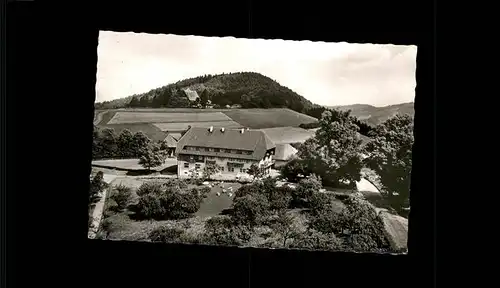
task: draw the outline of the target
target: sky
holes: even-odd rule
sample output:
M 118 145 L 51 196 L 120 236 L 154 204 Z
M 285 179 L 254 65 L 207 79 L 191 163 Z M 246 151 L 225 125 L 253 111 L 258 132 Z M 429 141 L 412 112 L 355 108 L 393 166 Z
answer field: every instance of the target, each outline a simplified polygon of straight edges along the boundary
M 185 79 L 207 74 L 216 74 L 236 72 L 258 72 L 275 80 L 280 84 L 289 88 L 314 103 L 327 106 L 358 104 L 369 104 L 377 107 L 414 101 L 416 81 L 415 76 L 417 47 L 400 45 L 334 43 L 303 41 L 248 39 L 225 37 L 180 36 L 168 34 L 151 34 L 141 33 L 100 31 L 99 37 L 96 94 L 96 102 L 108 101 L 141 93 Z

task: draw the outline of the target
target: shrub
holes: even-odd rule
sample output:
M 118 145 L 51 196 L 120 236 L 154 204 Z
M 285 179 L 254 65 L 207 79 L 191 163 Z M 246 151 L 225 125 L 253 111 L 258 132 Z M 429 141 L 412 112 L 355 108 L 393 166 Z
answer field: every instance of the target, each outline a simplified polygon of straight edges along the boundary
M 310 223 L 310 227 L 322 233 L 327 234 L 332 233 L 343 239 L 347 249 L 358 251 L 377 251 L 389 248 L 389 243 L 385 235 L 384 230 L 383 223 L 372 206 L 364 200 L 351 196 L 344 201 L 346 206 L 341 212 L 337 213 L 330 208 L 317 210 L 317 214 L 313 214 Z
M 305 176 L 309 175 L 309 174 L 306 168 L 299 159 L 294 159 L 290 161 L 285 165 L 280 168 L 281 175 L 286 179 L 291 182 L 297 182 L 301 179 L 297 175 L 301 174 Z
M 293 242 L 288 246 L 291 248 L 301 249 L 320 250 L 328 250 L 330 251 L 341 250 L 343 246 L 342 240 L 338 238 L 332 233 L 322 233 L 312 229 L 305 232 L 295 235 Z
M 184 231 L 181 229 L 177 228 L 173 228 L 162 226 L 151 231 L 148 237 L 152 242 L 174 243 L 178 243 L 181 242 Z
M 320 178 L 313 175 L 311 177 L 301 180 L 297 188 L 293 190 L 292 194 L 293 206 L 298 207 L 309 207 L 309 200 L 314 193 L 319 193 L 319 191 L 322 187 Z
M 126 208 L 129 203 L 131 196 L 132 193 L 131 188 L 121 184 L 117 186 L 116 186 L 112 193 L 110 197 L 112 199 L 116 202 L 118 209 L 122 210 Z
M 247 194 L 247 195 L 240 197 L 235 198 L 233 202 L 232 209 L 233 213 L 232 218 L 236 224 L 244 225 L 253 226 L 260 224 L 268 215 L 270 205 L 267 198 L 261 194 Z
M 270 208 L 274 210 L 279 210 L 288 208 L 290 205 L 292 198 L 293 189 L 287 186 L 283 186 L 281 187 L 277 187 L 275 190 L 269 197 Z
M 223 216 L 217 216 L 209 219 L 205 224 L 205 231 L 202 237 L 202 241 L 207 244 L 218 245 L 242 245 L 251 239 L 251 229 L 244 226 L 233 226 L 230 218 Z
M 105 203 L 104 211 L 103 214 L 105 218 L 113 215 L 117 212 L 119 211 L 119 207 L 115 200 L 112 198 L 108 198 Z
M 183 219 L 188 217 L 192 214 L 197 212 L 202 201 L 203 197 L 196 188 L 188 192 L 182 192 L 177 186 L 168 186 L 165 190 L 157 193 L 149 193 L 141 196 L 137 205 L 137 209 L 140 217 L 150 219 L 154 219 L 158 220 L 165 219 Z
M 181 179 L 169 179 L 164 185 L 167 187 L 177 187 L 182 190 L 182 189 L 186 189 L 188 186 L 188 185 L 185 180 Z
M 332 200 L 330 196 L 325 193 L 318 192 L 314 192 L 309 198 L 309 203 L 310 213 L 313 215 L 319 215 L 323 210 L 327 209 L 331 209 L 331 202 Z
M 165 208 L 164 201 L 163 197 L 157 194 L 151 193 L 143 195 L 139 198 L 137 205 L 137 212 L 142 218 L 153 219 L 161 219 L 165 218 L 167 212 Z
M 200 189 L 200 193 L 203 198 L 205 198 L 210 194 L 211 190 L 211 188 L 206 186 Z
M 157 194 L 157 195 L 161 194 L 163 190 L 162 188 L 162 184 L 158 182 L 145 182 L 137 189 L 136 193 L 139 197 L 143 196 L 147 194 Z

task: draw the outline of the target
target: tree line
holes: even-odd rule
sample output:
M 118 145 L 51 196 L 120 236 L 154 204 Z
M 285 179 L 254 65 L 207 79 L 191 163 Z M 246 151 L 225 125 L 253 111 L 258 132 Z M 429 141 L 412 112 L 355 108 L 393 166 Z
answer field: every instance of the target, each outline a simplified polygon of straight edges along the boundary
M 145 169 L 150 170 L 163 164 L 167 155 L 167 147 L 165 142 L 161 141 L 157 143 L 153 142 L 150 138 L 141 131 L 134 133 L 127 129 L 122 130 L 118 135 L 113 128 L 101 128 L 94 126 L 93 136 L 92 155 L 92 160 L 113 159 L 129 159 L 138 158 L 140 163 Z

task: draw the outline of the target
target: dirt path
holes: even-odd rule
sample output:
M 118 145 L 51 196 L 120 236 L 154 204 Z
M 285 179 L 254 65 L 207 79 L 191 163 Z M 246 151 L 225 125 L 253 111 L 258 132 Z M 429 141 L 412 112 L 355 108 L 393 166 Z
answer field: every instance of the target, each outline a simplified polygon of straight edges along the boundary
M 93 222 L 92 224 L 94 228 L 90 229 L 88 234 L 88 238 L 92 239 L 95 238 L 99 226 L 102 218 L 102 215 L 108 192 L 109 194 L 109 189 L 111 189 L 112 183 L 117 177 L 117 175 L 105 174 L 103 176 L 104 183 L 105 181 L 108 185 L 108 188 L 104 190 L 101 194 L 101 197 L 98 203 L 96 203 L 92 216 L 93 218 Z

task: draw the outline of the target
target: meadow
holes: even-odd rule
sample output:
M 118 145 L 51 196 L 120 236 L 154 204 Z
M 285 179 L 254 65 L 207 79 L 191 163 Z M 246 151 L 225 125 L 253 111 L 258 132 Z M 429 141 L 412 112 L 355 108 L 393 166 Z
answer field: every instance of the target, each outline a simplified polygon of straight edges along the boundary
M 171 123 L 188 122 L 198 122 L 221 121 L 231 121 L 231 119 L 222 112 L 202 113 L 180 113 L 158 112 L 151 112 L 147 113 L 141 112 L 116 112 L 112 119 L 108 120 L 108 124 L 117 124 L 140 123 L 152 123 L 156 122 L 160 123 L 165 122 Z
M 273 127 L 275 128 L 260 129 L 276 144 L 304 143 L 308 139 L 314 137 L 315 132 L 296 127 Z
M 236 128 L 241 128 L 242 126 L 238 123 L 234 121 L 230 120 L 231 121 L 218 121 L 196 122 L 186 122 L 174 123 L 176 122 L 168 123 L 154 123 L 152 124 L 162 131 L 168 131 L 172 132 L 173 131 L 178 132 L 187 130 L 189 126 L 196 127 L 207 128 L 211 126 L 218 127 L 224 127 L 229 129 Z

